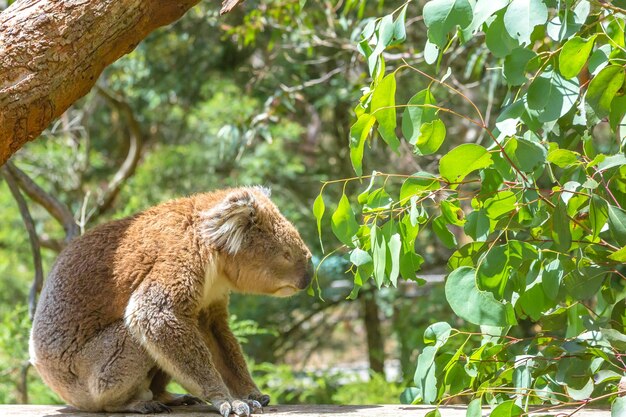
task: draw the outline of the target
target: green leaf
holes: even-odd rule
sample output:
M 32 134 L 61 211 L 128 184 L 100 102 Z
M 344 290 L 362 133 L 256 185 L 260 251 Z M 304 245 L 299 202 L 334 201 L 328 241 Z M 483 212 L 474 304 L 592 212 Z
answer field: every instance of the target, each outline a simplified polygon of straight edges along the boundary
M 472 22 L 473 14 L 471 3 L 467 0 L 432 0 L 425 4 L 423 11 L 424 22 L 428 29 L 428 39 L 433 43 L 441 48 L 447 44 L 447 34 L 458 26 L 462 28 L 466 27 Z
M 387 192 L 382 188 L 378 188 L 380 189 L 375 190 L 369 194 L 366 203 L 363 208 L 363 212 L 372 212 L 384 210 L 388 209 L 392 205 L 393 201 Z
M 621 88 L 624 82 L 625 77 L 624 68 L 620 65 L 608 65 L 599 72 L 590 82 L 586 95 L 586 101 L 595 112 L 598 117 L 604 117 L 608 115 L 611 109 L 611 103 L 617 93 Z
M 626 94 L 621 96 L 615 96 L 611 103 L 611 110 L 609 116 L 610 125 L 614 132 L 617 130 L 617 126 L 622 122 L 626 113 Z
M 524 101 L 518 100 L 508 106 L 501 112 L 496 121 L 496 126 L 500 132 L 504 135 L 508 136 L 512 136 L 516 134 L 517 130 L 517 126 L 521 119 L 525 111 Z
M 381 288 L 385 280 L 385 273 L 387 257 L 387 245 L 384 234 L 382 232 L 375 224 L 371 229 L 370 238 L 372 251 L 373 265 L 374 266 L 373 275 L 378 288 Z
M 433 346 L 426 346 L 418 357 L 416 370 L 414 376 L 414 382 L 422 397 L 422 401 L 427 404 L 430 404 L 436 400 L 437 396 L 437 380 L 435 374 L 435 365 L 434 361 L 437 348 Z
M 400 44 L 404 42 L 406 38 L 406 29 L 405 25 L 406 17 L 406 11 L 408 6 L 408 2 L 402 8 L 398 16 L 394 22 L 393 27 L 393 42 L 390 44 Z
M 613 402 L 611 406 L 611 417 L 624 417 L 626 414 L 626 397 L 617 397 Z
M 436 113 L 437 109 L 427 105 L 435 105 L 436 101 L 429 89 L 425 89 L 414 95 L 409 101 L 403 113 L 402 120 L 402 132 L 405 139 L 412 144 L 416 144 L 421 134 L 421 130 L 422 124 L 431 122 L 437 119 Z
M 575 78 L 568 80 L 562 77 L 559 73 L 551 71 L 546 71 L 536 78 L 529 87 L 528 94 L 528 105 L 529 109 L 536 110 L 537 119 L 541 122 L 550 122 L 558 119 L 570 111 L 578 98 L 580 91 L 579 80 Z
M 333 214 L 331 220 L 331 224 L 332 230 L 336 237 L 344 244 L 350 247 L 354 247 L 352 240 L 358 231 L 359 227 L 357 221 L 356 223 L 355 215 L 345 194 L 343 194 L 340 200 L 337 208 Z
M 403 404 L 412 404 L 415 399 L 419 396 L 420 396 L 420 391 L 415 387 L 409 387 L 404 390 L 400 396 L 400 402 Z
M 415 146 L 417 155 L 429 155 L 434 153 L 441 147 L 446 135 L 446 129 L 444 124 L 439 118 L 430 122 L 422 124 L 420 130 L 420 135 Z
M 384 73 L 384 61 L 380 56 L 387 46 L 391 44 L 394 36 L 395 28 L 392 15 L 385 15 L 379 22 L 376 31 L 376 44 L 374 48 L 367 58 L 368 62 L 368 67 L 370 74 L 374 79 L 378 79 L 378 74 Z
M 556 300 L 562 281 L 564 273 L 564 270 L 559 259 L 558 258 L 548 262 L 544 261 L 544 266 L 541 272 L 542 276 L 542 285 L 545 295 L 551 300 Z
M 516 86 L 523 84 L 527 81 L 525 74 L 525 68 L 529 61 L 536 56 L 535 52 L 526 48 L 521 47 L 513 49 L 505 59 L 503 69 L 503 74 L 509 85 Z
M 626 245 L 626 211 L 619 208 L 608 203 L 608 219 L 609 231 L 614 240 L 621 246 Z
M 626 263 L 626 246 L 623 247 L 617 251 L 613 252 L 612 254 L 607 257 L 610 259 L 619 262 Z
M 445 220 L 442 216 L 439 216 L 434 219 L 432 224 L 433 230 L 440 240 L 447 248 L 452 249 L 456 247 L 457 243 L 455 235 L 447 228 Z
M 566 206 L 562 199 L 559 199 L 554 209 L 553 216 L 553 223 L 552 236 L 556 250 L 560 252 L 568 252 L 571 247 L 572 239 L 570 228 L 570 221 L 567 212 Z
M 356 249 L 353 249 L 350 255 L 350 260 L 354 265 L 359 266 L 365 265 L 372 262 L 372 258 L 368 252 L 363 250 L 359 248 L 354 248 Z
M 518 417 L 524 414 L 523 409 L 516 405 L 514 401 L 510 400 L 501 403 L 491 412 L 490 417 Z
M 475 170 L 485 168 L 493 164 L 491 154 L 482 146 L 475 144 L 463 144 L 453 149 L 441 158 L 439 166 L 439 170 L 442 176 L 450 183 L 456 183 L 460 182 L 470 173 Z
M 396 87 L 395 73 L 390 73 L 381 80 L 375 88 L 372 94 L 371 107 L 371 114 L 375 117 L 379 124 L 378 131 L 385 142 L 390 146 L 393 151 L 397 151 L 400 144 L 395 132 L 397 122 L 396 117 L 395 99 Z
M 504 148 L 506 153 L 511 159 L 517 168 L 524 172 L 532 172 L 541 167 L 545 164 L 547 152 L 545 148 L 539 144 L 530 140 L 511 138 L 506 144 Z
M 584 39 L 578 36 L 573 37 L 564 44 L 559 56 L 559 72 L 567 79 L 577 76 L 584 66 L 592 50 L 595 41 L 596 35 L 594 35 L 587 39 Z
M 505 28 L 512 38 L 519 40 L 521 44 L 526 45 L 530 43 L 530 36 L 536 25 L 543 25 L 547 22 L 548 12 L 546 5 L 540 0 L 513 0 L 509 5 L 505 13 L 504 18 Z
M 548 162 L 552 163 L 556 165 L 561 168 L 567 168 L 571 166 L 576 165 L 581 163 L 579 160 L 580 154 L 576 152 L 566 149 L 561 149 L 557 148 L 548 152 L 547 158 Z
M 317 222 L 317 226 L 318 234 L 320 245 L 322 252 L 324 252 L 322 240 L 321 222 L 322 222 L 323 215 L 325 211 L 325 205 L 321 191 L 315 200 L 313 206 L 313 213 L 315 217 Z
M 482 396 L 471 401 L 468 405 L 466 411 L 466 417 L 481 417 L 482 415 Z
M 417 172 L 405 180 L 401 188 L 399 201 L 404 205 L 412 196 L 416 195 L 421 196 L 423 192 L 437 190 L 441 187 L 439 181 L 433 174 L 426 172 Z
M 506 30 L 504 24 L 504 14 L 499 12 L 496 18 L 489 26 L 486 32 L 486 45 L 495 57 L 502 58 L 510 54 L 515 48 L 519 47 L 519 43 L 516 39 L 512 38 Z
M 400 272 L 400 253 L 402 246 L 400 235 L 396 233 L 392 235 L 388 245 L 390 256 L 391 254 L 391 270 L 389 274 L 389 278 L 392 285 L 395 287 L 397 286 L 397 282 L 398 276 Z
M 491 219 L 496 220 L 505 215 L 513 211 L 516 207 L 517 199 L 514 193 L 508 190 L 497 192 L 495 196 L 487 199 L 484 203 L 485 214 Z
M 431 325 L 425 330 L 424 335 L 424 343 L 428 345 L 431 344 L 435 344 L 436 347 L 440 347 L 445 344 L 447 340 L 450 335 L 452 329 L 450 325 L 446 322 L 438 322 Z
M 473 33 L 480 29 L 481 26 L 496 12 L 507 6 L 509 2 L 508 0 L 477 0 L 473 12 L 473 19 L 469 26 L 462 29 L 464 39 L 469 40 L 473 35 Z
M 509 257 L 507 249 L 507 245 L 498 245 L 489 250 L 481 260 L 476 271 L 476 279 L 479 289 L 488 291 L 499 297 L 503 296 L 505 287 L 512 268 L 509 262 Z
M 479 290 L 476 285 L 476 269 L 469 267 L 461 267 L 450 273 L 445 284 L 445 289 L 446 299 L 455 313 L 460 317 L 474 324 L 483 325 L 488 325 L 500 327 L 516 324 L 513 308 L 510 304 L 504 304 L 496 300 L 491 292 Z
M 436 409 L 428 411 L 424 416 L 425 417 L 441 417 L 441 413 L 437 407 Z
M 354 170 L 357 175 L 362 175 L 362 162 L 365 142 L 376 120 L 372 115 L 366 113 L 361 115 L 351 127 L 350 132 L 350 157 Z
M 476 241 L 485 241 L 489 235 L 490 231 L 490 221 L 486 214 L 484 210 L 476 210 L 478 211 L 473 211 L 468 214 L 464 228 L 465 233 Z
M 597 195 L 593 193 L 590 203 L 589 209 L 591 230 L 592 230 L 592 236 L 595 241 L 604 227 L 607 221 L 608 217 L 608 205 L 606 201 Z

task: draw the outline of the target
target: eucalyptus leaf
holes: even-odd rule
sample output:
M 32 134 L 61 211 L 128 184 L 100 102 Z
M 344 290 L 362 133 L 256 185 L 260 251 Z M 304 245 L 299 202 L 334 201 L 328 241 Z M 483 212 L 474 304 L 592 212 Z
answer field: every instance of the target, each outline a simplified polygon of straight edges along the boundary
M 428 29 L 428 37 L 430 41 L 442 49 L 447 42 L 447 35 L 458 26 L 463 28 L 469 25 L 472 21 L 473 15 L 472 4 L 467 0 L 432 0 L 425 4 L 423 11 L 424 22 Z
M 476 285 L 476 269 L 469 267 L 460 267 L 449 274 L 446 280 L 445 289 L 446 299 L 455 313 L 460 317 L 472 323 L 480 325 L 490 325 L 500 327 L 511 325 L 516 323 L 516 321 L 511 304 L 504 304 L 496 300 L 490 292 L 480 290 Z
M 462 181 L 467 175 L 475 170 L 485 168 L 493 164 L 493 161 L 489 152 L 482 146 L 474 144 L 463 144 L 453 149 L 441 158 L 439 166 L 439 170 L 442 176 L 450 183 L 456 183 Z
M 536 26 L 545 24 L 547 22 L 548 14 L 547 8 L 543 1 L 539 0 L 512 0 L 506 10 L 504 17 L 504 24 L 507 31 L 511 37 L 518 40 L 522 45 L 526 45 L 530 43 L 530 36 Z
M 331 222 L 332 230 L 336 237 L 344 244 L 350 247 L 354 247 L 353 238 L 356 234 L 359 228 L 357 221 L 356 223 L 355 215 L 345 194 L 343 194 L 336 209 L 332 215 Z
M 390 73 L 381 80 L 373 91 L 370 111 L 379 123 L 378 130 L 384 141 L 390 146 L 392 150 L 397 151 L 400 144 L 395 132 L 396 126 L 396 113 L 395 102 L 396 86 L 395 73 Z

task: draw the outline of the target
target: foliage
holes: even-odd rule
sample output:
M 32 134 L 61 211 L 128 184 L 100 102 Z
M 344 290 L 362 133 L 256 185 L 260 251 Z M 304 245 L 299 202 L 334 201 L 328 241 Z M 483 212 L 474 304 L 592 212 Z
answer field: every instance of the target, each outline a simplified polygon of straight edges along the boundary
M 426 332 L 412 387 L 403 393 L 404 402 L 441 404 L 459 396 L 494 406 L 494 414 L 511 415 L 534 404 L 583 404 L 607 400 L 617 406 L 618 383 L 626 374 L 625 296 L 626 224 L 626 157 L 624 153 L 625 77 L 624 4 L 586 1 L 519 0 L 505 1 L 431 0 L 420 11 L 429 36 L 421 49 L 428 68 L 423 70 L 406 60 L 389 71 L 383 52 L 402 43 L 406 38 L 405 20 L 414 19 L 415 9 L 410 1 L 381 18 L 367 22 L 356 41 L 371 80 L 356 106 L 349 142 L 350 158 L 357 177 L 325 182 L 313 210 L 320 232 L 329 228 L 348 253 L 354 278 L 353 298 L 370 277 L 377 287 L 396 286 L 399 278 L 415 280 L 425 258 L 415 240 L 424 235 L 435 237 L 449 251 L 445 298 L 456 315 L 475 326 L 472 331 L 456 330 L 446 323 L 434 323 Z M 430 164 L 438 169 L 407 173 L 373 171 L 371 175 L 362 176 L 366 143 L 379 148 L 377 137 L 394 153 L 408 142 L 419 164 Z M 471 99 L 472 93 L 457 82 L 458 61 L 468 62 L 464 74 L 495 77 L 506 95 L 500 110 L 482 109 Z M 447 148 L 446 127 L 460 122 L 478 128 L 477 141 Z M 408 79 L 426 80 L 427 86 L 404 99 L 396 81 Z M 447 97 L 454 94 L 466 102 L 463 112 L 448 104 Z M 335 206 L 326 194 L 339 184 L 343 189 Z M 360 191 L 354 198 L 350 190 Z
M 278 404 L 372 404 L 397 404 L 402 388 L 400 384 L 386 381 L 384 376 L 373 373 L 367 381 L 361 381 L 341 372 L 294 372 L 290 366 L 265 363 L 251 365 L 253 376 L 263 391 L 268 393 L 274 402 Z

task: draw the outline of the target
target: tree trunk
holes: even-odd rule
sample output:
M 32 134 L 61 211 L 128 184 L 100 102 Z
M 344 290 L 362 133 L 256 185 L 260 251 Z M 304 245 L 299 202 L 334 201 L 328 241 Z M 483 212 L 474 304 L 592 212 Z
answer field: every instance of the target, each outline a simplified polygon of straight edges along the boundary
M 384 339 L 381 330 L 381 326 L 378 305 L 374 293 L 370 291 L 365 291 L 360 298 L 362 303 L 368 351 L 368 356 L 370 368 L 373 372 L 384 374 L 384 363 L 385 359 L 384 344 Z
M 0 165 L 27 142 L 37 137 L 51 122 L 91 89 L 104 68 L 134 49 L 140 41 L 157 28 L 177 20 L 200 0 L 19 0 L 0 13 Z M 242 0 L 224 0 L 222 12 L 227 12 Z

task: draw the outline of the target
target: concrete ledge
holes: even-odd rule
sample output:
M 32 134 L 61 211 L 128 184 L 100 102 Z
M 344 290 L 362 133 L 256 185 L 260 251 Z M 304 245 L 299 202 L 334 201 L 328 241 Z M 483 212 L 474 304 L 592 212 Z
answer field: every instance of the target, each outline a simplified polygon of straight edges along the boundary
M 344 405 L 283 405 L 273 406 L 264 407 L 264 416 L 269 417 L 402 417 L 423 417 L 427 412 L 436 408 L 431 406 L 375 405 L 358 406 Z M 81 412 L 66 406 L 30 405 L 0 405 L 0 416 L 14 417 L 39 416 L 49 417 L 66 416 L 76 417 L 101 416 L 119 417 L 126 414 L 89 413 Z M 193 406 L 173 407 L 174 411 L 170 414 L 163 414 L 163 416 L 174 417 L 180 416 L 189 417 L 219 416 L 210 406 Z M 610 411 L 605 409 L 584 409 L 574 413 L 575 417 L 610 417 Z M 466 409 L 462 406 L 448 406 L 439 409 L 443 417 L 465 417 Z M 546 412 L 535 413 L 531 412 L 529 416 L 567 416 L 572 414 L 575 410 L 571 408 L 567 409 L 561 408 Z M 483 416 L 489 416 L 489 409 L 484 409 Z

